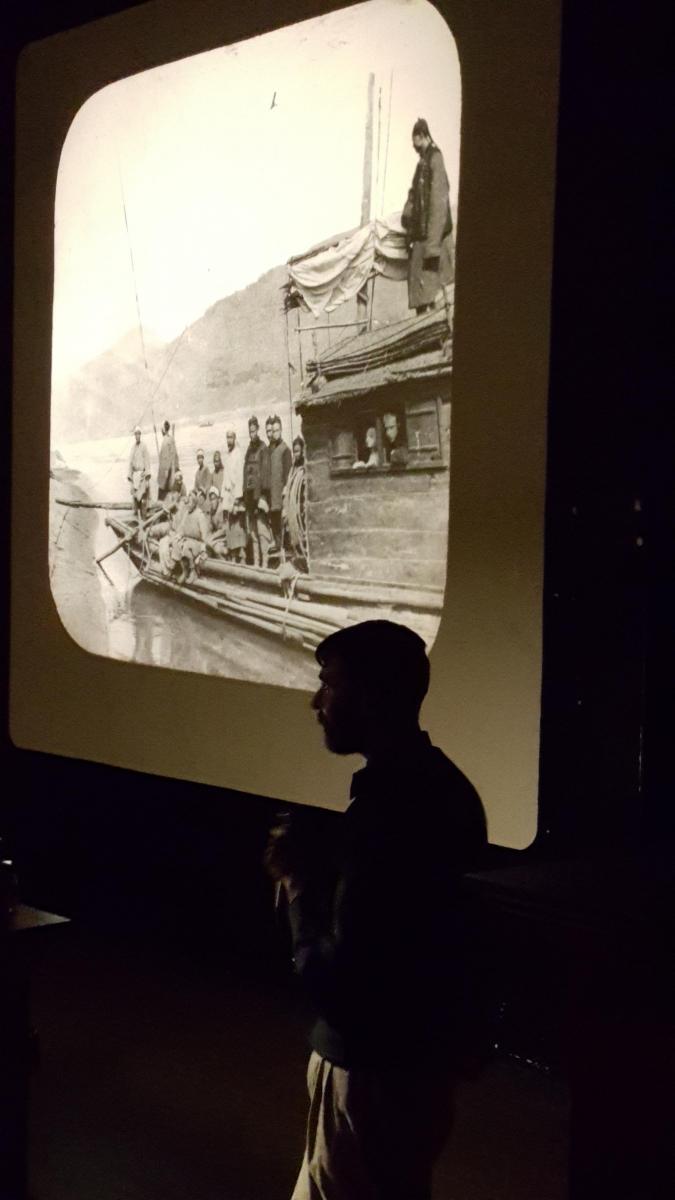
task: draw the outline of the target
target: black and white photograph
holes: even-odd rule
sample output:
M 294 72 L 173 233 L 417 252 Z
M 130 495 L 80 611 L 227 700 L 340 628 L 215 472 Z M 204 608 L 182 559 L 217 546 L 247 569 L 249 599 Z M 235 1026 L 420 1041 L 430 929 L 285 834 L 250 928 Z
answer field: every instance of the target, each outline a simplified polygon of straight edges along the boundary
M 119 660 L 309 690 L 315 681 L 314 650 L 330 632 L 378 616 L 408 625 L 432 648 L 444 608 L 450 511 L 452 346 L 461 110 L 460 66 L 452 31 L 428 1 L 375 0 L 131 76 L 94 93 L 76 114 L 62 149 L 56 192 L 52 361 L 49 572 L 52 595 L 63 627 L 88 652 Z

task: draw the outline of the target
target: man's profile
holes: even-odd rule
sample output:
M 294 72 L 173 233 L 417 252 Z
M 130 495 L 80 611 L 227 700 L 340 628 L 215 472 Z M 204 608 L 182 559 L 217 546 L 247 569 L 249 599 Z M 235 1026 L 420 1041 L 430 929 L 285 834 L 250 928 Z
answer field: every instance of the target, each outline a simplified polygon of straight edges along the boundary
M 287 826 L 272 831 L 266 854 L 267 870 L 283 887 L 288 899 L 295 968 L 316 1010 L 308 1075 L 310 1106 L 305 1153 L 292 1200 L 430 1200 L 432 1167 L 450 1131 L 453 1089 L 467 1032 L 466 949 L 459 892 L 460 875 L 478 862 L 486 844 L 485 816 L 479 797 L 467 779 L 419 728 L 419 710 L 429 685 L 429 665 L 422 639 L 407 627 L 386 621 L 368 621 L 333 633 L 317 648 L 321 684 L 312 702 L 328 749 L 337 754 L 362 753 L 367 764 L 353 776 L 350 806 L 340 820 L 342 830 L 326 895 L 327 862 L 314 861 L 307 840 L 295 839 Z

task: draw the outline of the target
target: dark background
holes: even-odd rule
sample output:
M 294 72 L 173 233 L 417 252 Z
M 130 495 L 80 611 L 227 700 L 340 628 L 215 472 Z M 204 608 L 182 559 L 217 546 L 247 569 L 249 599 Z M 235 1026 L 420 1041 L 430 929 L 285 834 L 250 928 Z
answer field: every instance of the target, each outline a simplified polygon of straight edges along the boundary
M 563 5 L 561 81 L 554 261 L 547 495 L 540 817 L 538 838 L 527 852 L 496 849 L 477 883 L 505 934 L 510 1022 L 505 1038 L 517 1053 L 555 1062 L 564 1057 L 561 1031 L 581 1048 L 569 1060 L 578 1116 L 577 1157 L 591 1154 L 583 1132 L 584 1098 L 620 1085 L 634 1096 L 651 1088 L 644 1031 L 664 1014 L 672 897 L 673 815 L 669 715 L 665 700 L 673 603 L 673 512 L 665 361 L 667 296 L 665 166 L 667 127 L 665 8 L 567 0 Z M 274 801 L 16 749 L 9 743 L 5 688 L 2 719 L 2 778 L 7 784 L 0 821 L 18 862 L 24 901 L 105 928 L 179 940 L 199 953 L 214 952 L 274 973 L 283 955 L 259 861 Z M 3 264 L 12 261 L 13 72 L 17 54 L 24 43 L 131 5 L 74 1 L 9 5 L 0 60 L 4 181 L 2 192 Z M 592 1058 L 599 1025 L 540 998 L 556 982 L 590 970 L 597 966 L 592 1002 L 606 1026 L 608 1004 L 620 1031 L 614 1052 Z M 9 544 L 10 397 L 6 387 L 1 506 Z M 10 380 L 11 270 L 4 270 L 2 331 L 6 381 Z M 3 679 L 7 679 L 8 556 L 3 556 Z M 30 479 L 16 527 L 30 520 Z M 314 809 L 307 817 L 322 827 L 337 817 Z M 533 954 L 534 928 L 549 950 Z M 293 6 L 282 2 L 276 10 L 293 21 Z
M 530 851 L 503 853 L 510 858 L 576 854 L 590 849 L 658 841 L 674 830 L 668 794 L 668 739 L 659 698 L 665 677 L 666 619 L 672 597 L 671 553 L 673 522 L 670 456 L 665 431 L 667 400 L 664 359 L 666 295 L 664 162 L 667 123 L 665 42 L 659 38 L 656 8 L 570 1 L 563 5 L 561 84 L 553 289 L 546 535 L 544 662 L 539 836 Z M 23 850 L 25 882 L 47 887 L 36 846 L 64 842 L 58 875 L 80 894 L 74 881 L 87 860 L 120 853 L 146 880 L 165 870 L 172 846 L 184 853 L 184 876 L 199 868 L 200 844 L 210 859 L 215 833 L 255 838 L 269 818 L 269 803 L 188 783 L 176 783 L 16 749 L 8 741 L 4 708 L 2 755 L 17 782 L 13 820 Z M 11 4 L 2 47 L 2 105 L 5 183 L 2 193 L 3 263 L 12 263 L 12 169 L 14 64 L 23 44 L 128 6 L 102 0 L 57 5 Z M 3 441 L 2 510 L 9 543 L 9 428 Z M 4 272 L 4 351 L 10 363 L 11 271 Z M 3 560 L 3 601 L 7 613 L 7 560 Z M 251 871 L 248 852 L 229 856 Z M 25 519 L 30 520 L 30 483 L 27 479 Z M 3 621 L 3 650 L 6 663 L 8 620 Z M 293 5 L 281 6 L 291 21 Z

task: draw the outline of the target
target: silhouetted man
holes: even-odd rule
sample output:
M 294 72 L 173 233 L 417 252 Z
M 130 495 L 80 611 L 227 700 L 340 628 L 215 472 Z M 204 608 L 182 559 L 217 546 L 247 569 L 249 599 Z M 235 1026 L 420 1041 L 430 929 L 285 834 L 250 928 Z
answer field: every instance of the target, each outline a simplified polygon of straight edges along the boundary
M 308 1073 L 310 1104 L 305 1154 L 292 1200 L 430 1200 L 432 1167 L 450 1131 L 453 1088 L 467 1037 L 466 927 L 459 885 L 461 874 L 479 861 L 486 843 L 485 819 L 479 796 L 464 775 L 419 729 L 418 713 L 428 686 L 429 666 L 423 642 L 411 629 L 385 621 L 369 621 L 333 633 L 317 648 L 321 684 L 312 702 L 329 750 L 339 754 L 361 753 L 367 765 L 353 776 L 350 806 L 340 821 L 342 828 L 329 904 L 321 892 L 327 866 L 291 828 L 273 829 L 265 856 L 269 873 L 283 886 L 288 900 L 295 967 L 317 1010 Z

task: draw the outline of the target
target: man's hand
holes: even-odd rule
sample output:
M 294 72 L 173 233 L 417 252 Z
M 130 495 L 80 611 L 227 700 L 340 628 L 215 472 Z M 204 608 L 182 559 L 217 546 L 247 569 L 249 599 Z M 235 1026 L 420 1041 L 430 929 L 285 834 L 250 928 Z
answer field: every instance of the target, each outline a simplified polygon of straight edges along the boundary
M 274 881 L 283 885 L 287 893 L 289 903 L 302 889 L 305 872 L 302 850 L 288 823 L 281 823 L 271 829 L 263 857 L 263 863 L 267 872 Z

